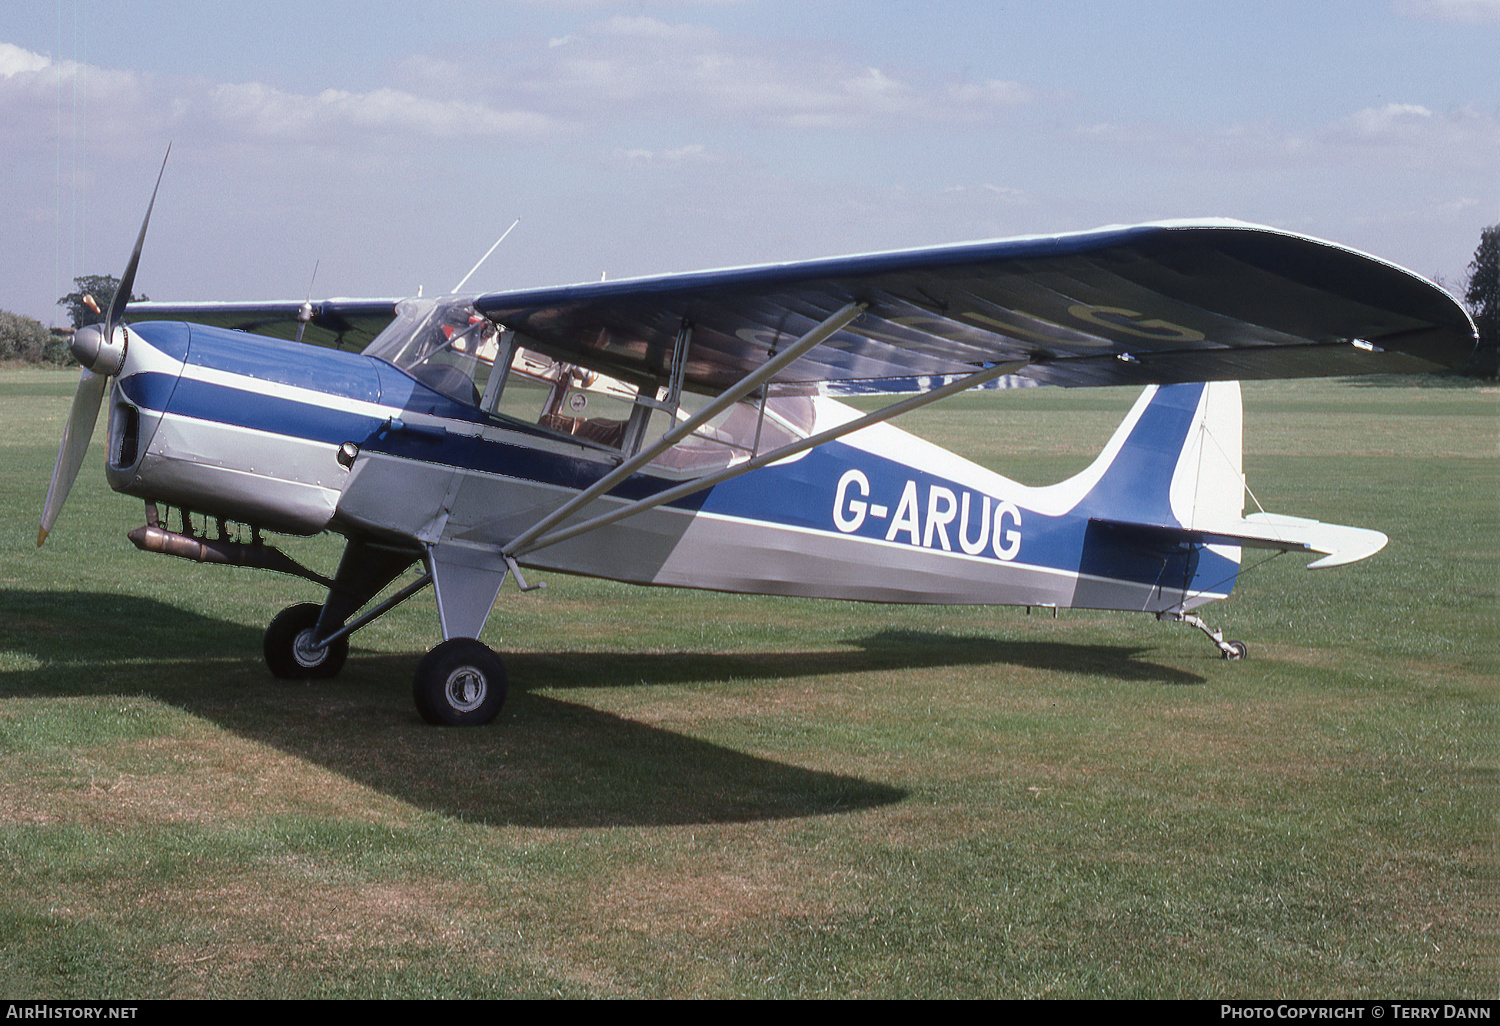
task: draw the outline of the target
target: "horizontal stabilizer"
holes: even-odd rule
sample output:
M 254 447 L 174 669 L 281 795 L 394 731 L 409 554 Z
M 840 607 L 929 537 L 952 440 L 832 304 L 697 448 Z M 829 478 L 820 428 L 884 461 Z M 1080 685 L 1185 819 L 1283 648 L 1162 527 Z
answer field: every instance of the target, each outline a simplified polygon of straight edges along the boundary
M 1339 566 L 1367 558 L 1387 545 L 1388 537 L 1379 531 L 1325 523 L 1310 519 L 1272 513 L 1256 513 L 1239 520 L 1221 525 L 1206 525 L 1190 529 L 1178 526 L 1146 524 L 1095 518 L 1095 522 L 1159 541 L 1176 541 L 1197 544 L 1223 545 L 1291 551 L 1323 553 L 1323 557 L 1307 565 L 1309 569 Z
M 1249 515 L 1235 527 L 1237 541 L 1243 546 L 1281 549 L 1287 551 L 1309 551 L 1327 554 L 1323 558 L 1308 564 L 1308 569 L 1338 566 L 1362 560 L 1381 550 L 1388 542 L 1387 536 L 1379 531 L 1327 523 L 1300 517 L 1262 512 Z

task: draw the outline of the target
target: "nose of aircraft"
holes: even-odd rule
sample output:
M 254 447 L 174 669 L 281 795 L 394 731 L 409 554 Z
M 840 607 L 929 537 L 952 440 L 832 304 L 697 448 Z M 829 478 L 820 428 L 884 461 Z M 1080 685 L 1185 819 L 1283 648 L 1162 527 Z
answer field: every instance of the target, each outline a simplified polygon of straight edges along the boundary
M 107 327 L 101 324 L 94 324 L 78 329 L 74 334 L 70 347 L 72 353 L 82 367 L 96 374 L 111 376 L 118 374 L 124 365 L 127 346 L 127 336 L 124 326 L 118 324 Z

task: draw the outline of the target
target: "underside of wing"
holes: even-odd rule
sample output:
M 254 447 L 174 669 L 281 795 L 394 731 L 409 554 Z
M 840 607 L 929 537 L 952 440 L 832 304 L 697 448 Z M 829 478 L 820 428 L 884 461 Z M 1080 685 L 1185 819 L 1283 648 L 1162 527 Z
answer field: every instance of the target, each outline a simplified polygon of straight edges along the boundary
M 136 302 L 129 305 L 128 314 L 131 321 L 164 320 L 186 321 L 290 340 L 297 339 L 310 344 L 349 350 L 362 350 L 394 319 L 396 299 L 329 299 L 312 302 L 291 300 L 273 301 L 172 303 L 168 302 Z
M 913 379 L 943 380 L 994 364 L 1026 361 L 1020 374 L 1039 383 L 1085 386 L 1419 372 L 1447 368 L 1467 358 L 1475 345 L 1474 325 L 1458 302 L 1433 283 L 1382 260 L 1315 239 L 1237 221 L 1166 222 L 1078 233 L 485 295 L 474 305 L 539 349 L 623 376 L 666 376 L 680 330 L 691 327 L 684 382 L 711 391 L 735 381 L 850 303 L 864 304 L 866 313 L 778 373 L 773 385 L 783 391 L 808 390 L 824 384 Z

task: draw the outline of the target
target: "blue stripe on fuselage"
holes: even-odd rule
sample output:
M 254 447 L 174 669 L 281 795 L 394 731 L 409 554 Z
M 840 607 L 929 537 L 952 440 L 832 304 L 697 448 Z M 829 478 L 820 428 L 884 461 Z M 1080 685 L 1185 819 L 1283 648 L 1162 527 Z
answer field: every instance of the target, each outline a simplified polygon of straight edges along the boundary
M 597 461 L 544 452 L 522 444 L 477 439 L 458 433 L 445 436 L 441 430 L 387 431 L 388 419 L 276 395 L 258 386 L 260 381 L 398 409 L 404 414 L 425 414 L 466 425 L 498 423 L 473 407 L 455 401 L 431 389 L 391 365 L 366 356 L 298 344 L 227 329 L 176 322 L 149 322 L 133 327 L 148 343 L 186 363 L 181 379 L 162 372 L 139 372 L 121 379 L 120 387 L 130 401 L 146 409 L 278 435 L 337 445 L 352 440 L 365 451 L 576 489 L 587 487 L 612 468 Z M 633 499 L 653 494 L 677 483 L 638 474 L 615 490 L 615 495 Z M 200 380 L 191 375 L 196 367 L 242 378 L 242 387 Z M 504 426 L 522 435 L 556 439 L 541 428 L 508 421 Z M 676 503 L 679 508 L 696 509 L 702 496 Z
M 1076 571 L 1089 517 L 1076 511 L 1055 518 L 1011 505 L 1000 525 L 1000 543 L 997 549 L 995 534 L 1004 496 L 992 496 L 972 487 L 836 441 L 818 447 L 793 464 L 774 465 L 716 486 L 702 506 L 703 511 L 940 551 L 965 554 L 960 537 L 965 534 L 974 548 L 983 532 L 985 542 L 977 557 L 1001 562 L 1000 551 L 1011 549 L 1011 531 L 1020 531 L 1020 548 L 1010 556 L 1017 563 Z M 835 523 L 835 505 L 840 477 L 856 468 L 868 483 L 868 495 L 846 491 L 845 520 L 852 519 L 849 500 L 858 498 L 866 507 L 858 526 L 851 531 L 840 530 Z M 967 492 L 969 507 L 967 525 L 961 511 Z M 934 511 L 946 522 L 929 526 Z
M 342 399 L 397 408 L 409 413 L 424 413 L 461 421 L 483 421 L 479 412 L 432 391 L 384 362 L 362 355 L 310 346 L 223 328 L 176 322 L 147 322 L 131 328 L 155 348 L 185 364 L 180 379 L 161 372 L 140 372 L 121 379 L 120 385 L 127 398 L 143 408 L 275 434 L 334 444 L 368 439 L 387 419 L 269 394 L 258 383 L 295 387 Z M 195 367 L 243 378 L 242 388 L 206 382 L 192 376 Z
M 175 415 L 278 435 L 337 445 L 347 441 L 359 441 L 371 435 L 385 423 L 386 418 L 369 416 L 241 389 L 203 382 L 185 376 L 176 382 L 175 392 L 170 392 L 170 403 L 158 407 L 157 400 L 173 383 L 165 375 L 137 374 L 122 381 L 122 387 L 132 402 L 149 409 L 161 409 Z
M 702 504 L 703 511 L 946 552 L 1174 588 L 1228 590 L 1238 571 L 1238 563 L 1162 530 L 1151 534 L 1105 529 L 1090 519 L 1104 517 L 1169 527 L 1179 524 L 1170 509 L 1170 485 L 1205 386 L 1183 385 L 1158 390 L 1095 487 L 1070 511 L 1055 517 L 1010 505 L 973 487 L 837 442 L 827 443 L 793 463 L 770 467 L 716 486 Z M 863 476 L 839 493 L 839 482 L 853 469 Z

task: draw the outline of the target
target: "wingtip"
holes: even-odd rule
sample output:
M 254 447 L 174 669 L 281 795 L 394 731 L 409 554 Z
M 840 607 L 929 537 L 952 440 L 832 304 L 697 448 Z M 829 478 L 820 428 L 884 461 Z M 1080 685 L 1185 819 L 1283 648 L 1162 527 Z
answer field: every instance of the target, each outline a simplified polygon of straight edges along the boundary
M 46 527 L 40 527 L 36 544 L 38 548 L 42 547 L 48 536 L 49 533 Z

